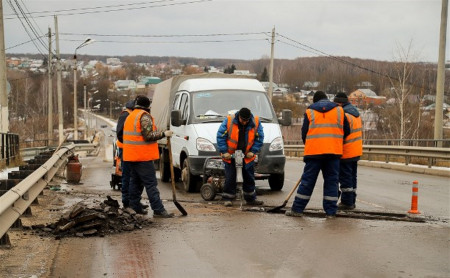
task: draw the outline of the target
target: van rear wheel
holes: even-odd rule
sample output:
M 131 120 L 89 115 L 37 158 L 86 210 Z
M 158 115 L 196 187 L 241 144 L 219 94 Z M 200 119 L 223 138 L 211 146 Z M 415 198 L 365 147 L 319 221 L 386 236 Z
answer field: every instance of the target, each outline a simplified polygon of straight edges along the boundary
M 279 191 L 283 188 L 284 184 L 284 172 L 280 174 L 271 174 L 268 180 L 269 181 L 269 185 L 272 191 Z

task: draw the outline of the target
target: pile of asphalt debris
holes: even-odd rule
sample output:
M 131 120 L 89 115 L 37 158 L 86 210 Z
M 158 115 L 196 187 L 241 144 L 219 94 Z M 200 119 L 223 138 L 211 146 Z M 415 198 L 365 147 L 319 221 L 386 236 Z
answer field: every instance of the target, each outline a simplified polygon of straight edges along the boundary
M 82 203 L 77 204 L 60 218 L 57 222 L 45 225 L 32 225 L 29 229 L 36 231 L 41 235 L 53 236 L 57 239 L 65 237 L 81 237 L 98 236 L 102 237 L 106 235 L 141 229 L 152 224 L 151 219 L 137 214 L 132 210 L 128 208 L 124 209 L 120 208 L 118 201 L 113 199 L 107 195 L 107 199 L 99 203 L 93 207 L 88 207 Z

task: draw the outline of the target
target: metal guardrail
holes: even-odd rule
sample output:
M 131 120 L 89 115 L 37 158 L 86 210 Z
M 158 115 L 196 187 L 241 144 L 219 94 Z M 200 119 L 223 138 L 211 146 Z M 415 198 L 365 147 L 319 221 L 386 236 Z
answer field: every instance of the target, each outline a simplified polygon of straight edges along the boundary
M 445 148 L 450 147 L 450 139 L 363 139 L 363 145 L 372 145 L 395 146 L 405 146 L 426 147 L 437 147 L 440 145 Z M 284 143 L 286 145 L 301 145 L 304 143 L 300 140 L 285 140 Z
M 92 151 L 96 145 L 90 144 L 72 144 L 63 146 L 50 157 L 44 164 L 15 186 L 0 197 L 0 238 L 2 238 L 10 228 L 26 210 L 38 196 L 58 172 L 63 170 L 68 161 L 67 159 L 75 152 L 82 151 Z
M 410 165 L 412 158 L 425 159 L 429 168 L 436 165 L 436 161 L 442 161 L 449 165 L 450 163 L 450 148 L 419 147 L 399 146 L 366 145 L 363 145 L 363 154 L 362 159 L 365 159 L 369 161 L 384 161 L 387 163 L 392 162 L 394 157 L 401 158 L 405 165 Z M 285 154 L 289 156 L 299 157 L 303 157 L 304 145 L 285 145 Z M 381 157 L 385 159 L 378 159 Z

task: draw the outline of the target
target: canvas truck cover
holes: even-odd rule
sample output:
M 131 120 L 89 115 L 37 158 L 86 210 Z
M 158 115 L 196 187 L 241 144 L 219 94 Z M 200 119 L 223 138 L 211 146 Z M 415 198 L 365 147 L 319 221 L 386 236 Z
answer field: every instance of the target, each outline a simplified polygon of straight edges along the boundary
M 171 109 L 175 95 L 179 88 L 180 84 L 186 80 L 197 78 L 249 78 L 248 76 L 242 75 L 238 75 L 218 73 L 203 73 L 205 74 L 184 75 L 180 75 L 166 80 L 156 85 L 156 87 L 153 96 L 151 107 L 151 114 L 153 117 L 158 130 L 162 131 L 166 130 L 170 128 L 170 117 Z

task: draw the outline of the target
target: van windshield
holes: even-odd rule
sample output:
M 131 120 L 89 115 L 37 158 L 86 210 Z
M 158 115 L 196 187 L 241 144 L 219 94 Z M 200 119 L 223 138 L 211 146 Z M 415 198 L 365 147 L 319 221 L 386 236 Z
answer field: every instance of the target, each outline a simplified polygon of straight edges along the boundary
M 195 122 L 203 122 L 222 121 L 229 114 L 233 114 L 243 107 L 249 108 L 253 114 L 260 117 L 262 122 L 277 122 L 271 105 L 265 92 L 253 91 L 223 90 L 216 90 L 212 91 L 203 91 L 192 93 L 192 120 Z

